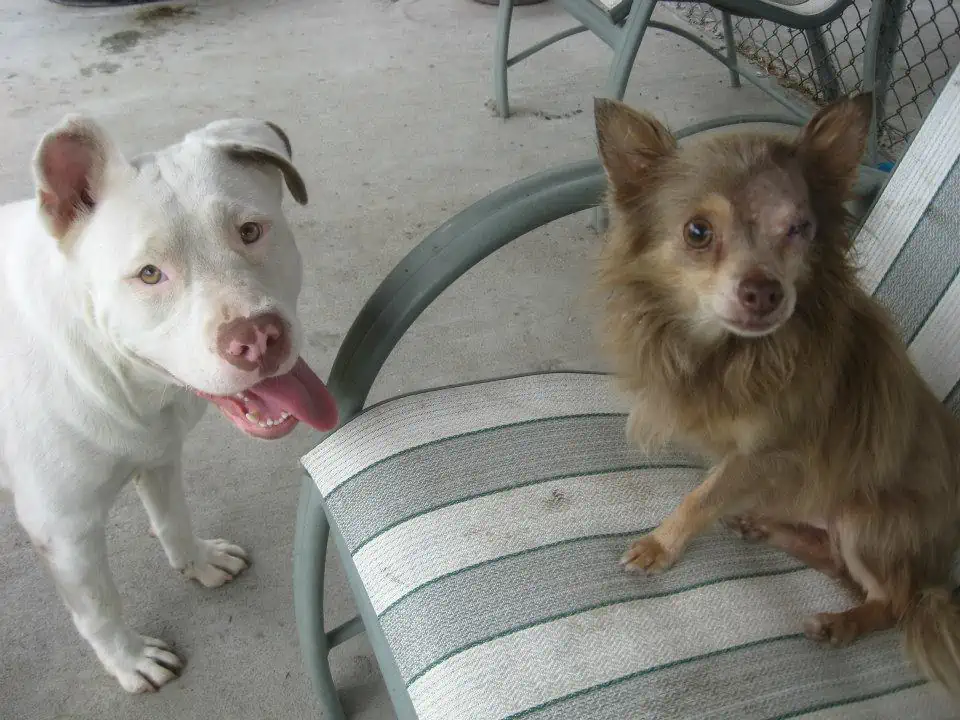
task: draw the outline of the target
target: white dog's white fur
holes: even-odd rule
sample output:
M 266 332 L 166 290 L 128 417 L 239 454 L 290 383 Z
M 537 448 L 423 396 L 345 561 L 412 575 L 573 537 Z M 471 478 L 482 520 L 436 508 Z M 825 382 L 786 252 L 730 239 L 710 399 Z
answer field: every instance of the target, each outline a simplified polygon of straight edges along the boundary
M 215 122 L 161 151 L 126 160 L 98 123 L 74 114 L 43 136 L 34 160 L 36 198 L 0 207 L 0 311 L 6 336 L 0 358 L 0 487 L 13 499 L 18 519 L 45 562 L 79 631 L 107 669 L 130 692 L 154 690 L 174 678 L 182 662 L 162 641 L 140 636 L 122 621 L 120 599 L 109 571 L 104 529 L 106 516 L 120 488 L 132 478 L 171 566 L 208 587 L 219 586 L 247 568 L 246 552 L 227 541 L 198 539 L 193 532 L 180 479 L 182 441 L 212 399 L 239 426 L 260 437 L 277 437 L 289 431 L 299 418 L 326 429 L 336 422 L 330 399 L 298 358 L 302 335 L 295 309 L 301 285 L 301 258 L 281 209 L 284 182 L 298 202 L 307 202 L 303 181 L 292 164 L 287 136 L 272 123 L 241 119 Z M 293 376 L 295 369 L 320 407 L 267 419 L 269 407 L 259 394 L 256 407 L 245 393 L 269 376 Z M 247 338 L 230 335 L 228 326 L 270 313 L 270 325 L 243 325 Z M 285 343 L 267 363 L 270 343 L 282 334 Z

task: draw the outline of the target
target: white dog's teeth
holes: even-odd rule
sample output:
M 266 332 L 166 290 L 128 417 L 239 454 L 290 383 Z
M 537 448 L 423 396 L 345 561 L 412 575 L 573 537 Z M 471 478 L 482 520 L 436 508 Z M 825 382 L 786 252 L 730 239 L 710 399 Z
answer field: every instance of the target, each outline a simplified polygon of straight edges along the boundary
M 242 394 L 241 393 L 237 393 L 235 396 L 235 398 L 243 400 L 244 398 Z
M 290 417 L 289 413 L 285 412 L 279 417 L 275 419 L 271 418 L 264 419 L 260 419 L 256 413 L 251 412 L 246 414 L 246 419 L 252 424 L 254 424 L 264 429 L 270 428 L 281 424 Z

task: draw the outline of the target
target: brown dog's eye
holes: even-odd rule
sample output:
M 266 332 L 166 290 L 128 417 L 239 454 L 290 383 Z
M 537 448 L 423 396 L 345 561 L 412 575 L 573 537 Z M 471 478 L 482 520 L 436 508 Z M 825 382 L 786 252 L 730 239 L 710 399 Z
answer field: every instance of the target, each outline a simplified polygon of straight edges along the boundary
M 804 221 L 804 222 L 792 225 L 788 230 L 788 237 L 795 238 L 807 235 L 811 228 L 811 221 Z
M 695 249 L 703 249 L 707 247 L 712 243 L 714 236 L 713 228 L 708 221 L 697 219 L 687 223 L 684 230 L 685 239 L 688 245 Z
M 256 242 L 262 237 L 262 226 L 257 223 L 251 222 L 246 222 L 240 228 L 240 237 L 243 243 L 248 245 Z

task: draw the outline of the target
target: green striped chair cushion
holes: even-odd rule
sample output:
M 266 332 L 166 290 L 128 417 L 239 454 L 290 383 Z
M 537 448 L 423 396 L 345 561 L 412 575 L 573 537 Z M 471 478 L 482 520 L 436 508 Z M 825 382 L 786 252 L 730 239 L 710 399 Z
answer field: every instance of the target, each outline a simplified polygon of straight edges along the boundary
M 753 718 L 956 718 L 958 712 L 904 660 L 897 632 L 876 633 L 844 649 L 825 649 L 800 635 L 802 617 L 814 612 L 844 609 L 851 601 L 837 584 L 778 551 L 716 531 L 695 541 L 680 563 L 663 575 L 648 577 L 623 573 L 616 562 L 629 540 L 655 526 L 699 480 L 703 471 L 688 457 L 667 451 L 650 458 L 629 447 L 624 436 L 626 403 L 604 374 L 547 373 L 434 390 L 393 399 L 368 409 L 329 436 L 302 461 L 323 495 L 326 512 L 348 552 L 380 624 L 374 628 L 392 653 L 420 720 L 541 720 Z M 865 285 L 896 314 L 912 356 L 936 393 L 956 412 L 960 410 L 960 169 L 960 72 L 955 72 L 858 236 Z
M 583 720 L 598 718 L 862 718 L 955 717 L 904 661 L 896 633 L 877 634 L 843 650 L 824 649 L 801 636 L 801 619 L 812 612 L 843 608 L 851 602 L 834 582 L 776 550 L 717 531 L 695 541 L 679 565 L 659 576 L 646 577 L 623 573 L 616 563 L 629 539 L 656 525 L 699 480 L 703 469 L 682 454 L 666 453 L 648 458 L 630 447 L 624 439 L 625 404 L 605 375 L 553 373 L 498 380 L 409 395 L 375 406 L 342 427 L 304 459 L 362 581 L 421 720 L 520 718 Z

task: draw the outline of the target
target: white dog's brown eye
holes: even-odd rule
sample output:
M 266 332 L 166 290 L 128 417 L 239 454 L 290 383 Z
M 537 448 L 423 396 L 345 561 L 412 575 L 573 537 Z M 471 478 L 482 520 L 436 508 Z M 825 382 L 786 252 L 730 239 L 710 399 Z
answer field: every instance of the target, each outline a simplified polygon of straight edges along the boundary
M 709 246 L 713 240 L 714 236 L 714 232 L 710 223 L 705 220 L 699 219 L 695 219 L 687 223 L 684 230 L 685 240 L 690 247 L 697 249 L 703 249 Z
M 245 244 L 252 244 L 258 241 L 262 235 L 262 226 L 254 222 L 248 222 L 241 225 L 240 230 L 239 229 L 241 241 Z
M 157 285 L 163 278 L 163 274 L 160 269 L 153 265 L 145 265 L 140 271 L 138 277 L 144 284 L 151 285 Z

